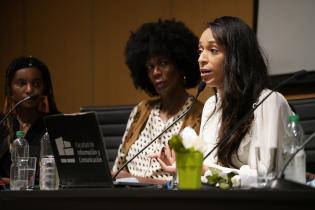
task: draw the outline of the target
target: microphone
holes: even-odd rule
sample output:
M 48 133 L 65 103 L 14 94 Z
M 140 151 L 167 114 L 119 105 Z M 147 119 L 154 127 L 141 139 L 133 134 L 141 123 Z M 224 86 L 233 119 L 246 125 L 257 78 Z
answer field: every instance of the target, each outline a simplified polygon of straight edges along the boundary
M 300 78 L 301 76 L 306 74 L 308 72 L 305 70 L 301 70 L 294 73 L 294 74 L 287 79 L 283 81 L 271 90 L 259 103 L 255 103 L 253 104 L 253 108 L 245 115 L 241 118 L 237 124 L 232 128 L 230 132 L 223 136 L 222 140 L 216 144 L 210 152 L 205 155 L 204 160 L 210 155 L 214 152 L 213 151 L 221 145 L 227 142 L 232 134 L 234 134 L 240 127 L 251 115 L 271 94 L 285 84 L 292 80 L 296 78 Z
M 283 179 L 285 178 L 284 173 L 289 164 L 299 151 L 301 151 L 310 141 L 314 139 L 315 135 L 315 132 L 313 132 L 304 142 L 304 143 L 299 146 L 297 150 L 293 153 L 285 163 L 282 168 L 282 169 L 277 177 L 269 183 L 268 187 L 275 190 L 279 190 L 283 189 L 288 190 L 295 190 L 299 189 L 310 190 L 315 190 L 315 189 L 307 185 L 292 181 Z
M 0 124 L 1 125 L 8 116 L 22 103 L 28 100 L 34 100 L 39 97 L 39 94 L 35 93 L 36 94 L 33 94 L 24 98 L 15 104 L 15 106 L 9 110 L 7 114 L 1 119 Z
M 197 92 L 195 98 L 194 96 L 194 101 L 193 101 L 191 106 L 181 115 L 173 121 L 170 125 L 160 132 L 160 134 L 158 135 L 151 141 L 145 146 L 129 160 L 124 163 L 118 170 L 113 177 L 114 182 L 115 181 L 118 174 L 133 160 L 140 154 L 148 147 L 153 143 L 160 137 L 170 128 L 181 119 L 188 114 L 196 102 L 198 97 L 200 94 L 204 89 L 206 85 L 206 83 L 202 81 L 198 86 Z
M 33 95 L 29 96 L 30 98 L 28 99 L 33 100 L 34 100 L 38 98 L 39 96 L 39 94 L 38 93 L 34 93 L 36 94 L 31 94 Z
M 207 84 L 203 81 L 202 80 L 198 86 L 197 92 L 195 97 L 195 101 L 197 99 L 201 92 L 205 89 L 206 85 Z

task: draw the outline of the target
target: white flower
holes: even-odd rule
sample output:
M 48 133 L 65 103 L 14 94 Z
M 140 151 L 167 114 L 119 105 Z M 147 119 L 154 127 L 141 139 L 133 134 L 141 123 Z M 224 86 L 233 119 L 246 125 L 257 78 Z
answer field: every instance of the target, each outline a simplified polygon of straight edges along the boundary
M 196 133 L 194 129 L 190 127 L 185 127 L 180 134 L 183 140 L 183 144 L 186 149 L 193 148 L 197 151 L 204 153 L 206 149 L 206 143 L 203 138 L 199 137 Z
M 202 137 L 198 136 L 197 137 L 194 143 L 194 148 L 198 151 L 199 151 L 203 153 L 206 151 L 207 147 L 206 141 L 204 141 L 204 139 Z
M 231 180 L 233 187 L 240 187 L 241 185 L 241 179 L 240 175 L 236 175 L 232 177 Z
M 190 127 L 185 127 L 180 134 L 180 136 L 181 136 L 183 140 L 183 144 L 186 149 L 189 148 L 193 147 L 193 143 L 196 139 L 198 137 L 195 131 L 195 130 Z

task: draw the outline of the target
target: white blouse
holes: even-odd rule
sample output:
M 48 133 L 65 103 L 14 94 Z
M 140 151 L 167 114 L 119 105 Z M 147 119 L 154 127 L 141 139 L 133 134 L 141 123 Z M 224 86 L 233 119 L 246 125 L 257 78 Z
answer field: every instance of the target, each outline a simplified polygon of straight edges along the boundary
M 285 133 L 285 129 L 288 121 L 288 117 L 292 112 L 285 98 L 279 92 L 273 92 L 254 112 L 254 118 L 253 123 L 249 131 L 242 140 L 238 150 L 238 159 L 235 154 L 232 158 L 234 164 L 239 168 L 243 165 L 249 165 L 251 169 L 256 169 L 255 148 L 258 145 L 278 148 L 277 156 L 278 164 L 278 171 L 282 166 L 282 144 Z M 205 155 L 209 153 L 216 144 L 220 127 L 220 123 L 221 111 L 215 111 L 212 116 L 211 116 L 216 104 L 215 96 L 211 96 L 206 102 L 203 110 L 200 130 L 200 134 L 207 142 L 209 146 L 206 150 Z M 204 164 L 214 167 L 218 166 L 219 168 L 216 154 L 218 150 L 214 150 L 212 154 L 204 161 Z M 266 89 L 262 91 L 259 102 L 272 90 Z M 220 102 L 219 96 L 217 93 L 218 102 L 217 107 Z

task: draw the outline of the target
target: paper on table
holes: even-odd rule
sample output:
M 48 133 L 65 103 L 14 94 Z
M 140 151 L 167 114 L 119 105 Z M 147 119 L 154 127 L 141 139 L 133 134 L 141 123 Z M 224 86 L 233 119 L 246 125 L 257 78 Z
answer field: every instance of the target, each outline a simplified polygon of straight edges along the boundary
M 139 183 L 139 180 L 137 178 L 133 177 L 123 177 L 125 178 L 120 178 L 116 179 L 116 182 L 133 183 Z

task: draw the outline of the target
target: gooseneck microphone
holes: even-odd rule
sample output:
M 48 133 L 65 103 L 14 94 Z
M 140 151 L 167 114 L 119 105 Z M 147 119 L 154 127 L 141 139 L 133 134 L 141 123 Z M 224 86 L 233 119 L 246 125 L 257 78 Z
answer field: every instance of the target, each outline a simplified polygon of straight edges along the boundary
M 177 118 L 167 127 L 161 131 L 159 135 L 158 135 L 151 141 L 145 146 L 137 153 L 130 159 L 123 164 L 118 170 L 113 177 L 113 180 L 115 180 L 118 174 L 133 160 L 140 154 L 148 147 L 164 134 L 165 132 L 181 119 L 188 114 L 196 102 L 198 97 L 200 94 L 204 89 L 207 83 L 201 82 L 198 86 L 197 92 L 195 98 L 194 96 L 194 100 L 189 108 L 182 114 Z
M 210 155 L 214 152 L 213 151 L 221 145 L 227 142 L 233 133 L 234 134 L 240 127 L 251 115 L 272 93 L 281 87 L 285 84 L 294 79 L 306 74 L 308 72 L 305 70 L 300 70 L 295 73 L 287 79 L 283 81 L 275 87 L 258 103 L 253 104 L 253 108 L 245 115 L 242 117 L 234 127 L 233 126 L 230 132 L 229 132 L 225 135 L 224 136 L 221 141 L 216 144 L 211 151 L 204 156 L 204 160 Z
M 1 119 L 0 124 L 0 126 L 12 112 L 22 103 L 28 100 L 32 100 L 36 99 L 39 95 L 40 94 L 33 94 L 31 95 L 26 97 L 16 103 L 14 107 L 9 110 L 5 116 Z
M 290 190 L 290 189 L 294 190 L 298 189 L 311 190 L 315 190 L 315 189 L 304 184 L 302 184 L 292 181 L 286 180 L 284 179 L 285 177 L 284 173 L 289 164 L 299 151 L 301 151 L 310 141 L 314 139 L 315 135 L 315 132 L 313 132 L 304 142 L 304 143 L 299 146 L 297 150 L 293 153 L 285 163 L 282 168 L 282 169 L 276 178 L 277 179 L 272 180 L 270 184 L 267 186 L 275 190 L 282 190 L 280 189 L 286 190 Z

